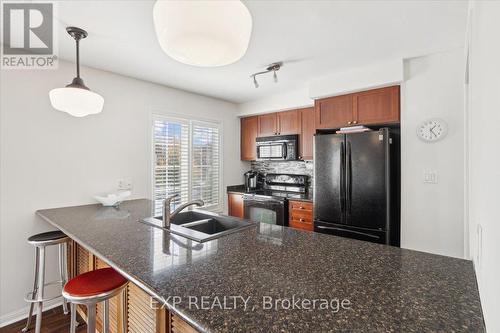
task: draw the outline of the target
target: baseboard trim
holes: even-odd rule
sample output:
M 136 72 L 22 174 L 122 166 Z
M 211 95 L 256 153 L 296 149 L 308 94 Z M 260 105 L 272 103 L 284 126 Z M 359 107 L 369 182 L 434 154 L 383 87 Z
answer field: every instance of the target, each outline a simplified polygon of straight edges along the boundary
M 22 309 L 0 316 L 0 327 L 3 327 L 19 321 L 27 318 L 29 310 L 29 305 L 28 305 Z M 45 311 L 56 307 L 62 305 L 62 297 L 45 302 L 44 301 L 43 310 Z M 36 311 L 36 306 L 35 309 Z

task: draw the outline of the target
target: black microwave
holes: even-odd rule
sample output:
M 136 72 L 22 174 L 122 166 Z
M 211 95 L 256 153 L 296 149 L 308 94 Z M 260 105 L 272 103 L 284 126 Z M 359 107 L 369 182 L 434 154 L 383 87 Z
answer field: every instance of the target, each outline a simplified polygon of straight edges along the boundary
M 281 135 L 283 136 L 260 137 L 256 138 L 257 160 L 297 160 L 298 140 L 298 135 Z

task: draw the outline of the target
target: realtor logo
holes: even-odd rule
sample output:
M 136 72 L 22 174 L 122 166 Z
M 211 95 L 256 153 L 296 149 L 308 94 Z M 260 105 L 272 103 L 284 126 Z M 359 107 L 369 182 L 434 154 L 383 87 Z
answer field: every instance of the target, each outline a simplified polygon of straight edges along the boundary
M 2 59 L 1 63 L 3 68 L 56 68 L 56 62 L 57 58 L 54 53 L 54 22 L 53 15 L 54 3 L 33 3 L 11 2 L 5 2 L 2 4 L 3 38 Z

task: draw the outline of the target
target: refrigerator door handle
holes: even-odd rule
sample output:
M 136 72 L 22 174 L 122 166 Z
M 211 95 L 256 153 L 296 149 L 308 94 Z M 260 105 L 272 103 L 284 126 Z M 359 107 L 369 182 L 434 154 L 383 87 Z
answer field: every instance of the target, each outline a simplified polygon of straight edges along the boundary
M 356 231 L 345 229 L 334 227 L 321 226 L 317 226 L 318 229 L 329 230 L 331 230 L 345 232 L 360 235 L 368 237 L 375 239 L 379 239 L 381 237 L 374 235 L 370 234 L 357 231 Z
M 341 212 L 343 215 L 345 212 L 345 203 L 346 205 L 345 198 L 345 153 L 344 144 L 342 141 L 340 144 L 340 172 L 340 186 L 339 190 L 340 194 L 339 196 Z
M 351 213 L 352 203 L 352 159 L 351 148 L 351 144 L 348 140 L 346 146 L 346 165 L 347 163 L 346 170 L 346 202 L 347 202 L 346 206 L 347 206 L 346 210 L 350 213 Z

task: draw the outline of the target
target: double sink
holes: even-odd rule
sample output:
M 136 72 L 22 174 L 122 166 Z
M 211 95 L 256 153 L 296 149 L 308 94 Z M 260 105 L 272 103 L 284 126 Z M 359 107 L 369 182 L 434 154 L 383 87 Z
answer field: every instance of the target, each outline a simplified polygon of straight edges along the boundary
M 220 215 L 209 212 L 193 210 L 179 213 L 170 219 L 170 228 L 162 228 L 162 217 L 151 217 L 140 220 L 143 222 L 163 229 L 177 235 L 199 242 L 205 242 L 211 240 L 236 232 L 255 226 L 256 224 L 242 219 Z

